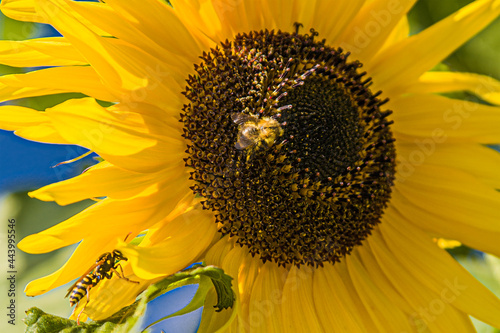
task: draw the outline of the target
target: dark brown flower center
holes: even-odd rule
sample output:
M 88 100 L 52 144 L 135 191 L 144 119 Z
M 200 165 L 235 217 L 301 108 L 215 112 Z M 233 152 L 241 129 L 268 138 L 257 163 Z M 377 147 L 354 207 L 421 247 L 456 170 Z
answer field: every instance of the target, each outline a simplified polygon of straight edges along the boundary
M 181 115 L 188 144 L 186 166 L 192 169 L 193 192 L 204 197 L 203 207 L 213 211 L 221 233 L 237 237 L 237 242 L 265 261 L 270 260 L 284 266 L 288 264 L 321 266 L 324 262 L 337 262 L 365 239 L 379 221 L 389 199 L 395 172 L 395 150 L 387 116 L 392 112 L 379 110 L 386 100 L 381 100 L 368 89 L 371 79 L 363 79 L 366 73 L 359 73 L 360 62 L 347 62 L 348 54 L 325 45 L 324 41 L 315 40 L 315 31 L 310 35 L 293 34 L 282 32 L 260 31 L 237 35 L 234 41 L 224 43 L 202 56 L 202 63 L 195 66 L 196 76 L 189 77 L 185 95 L 189 101 Z

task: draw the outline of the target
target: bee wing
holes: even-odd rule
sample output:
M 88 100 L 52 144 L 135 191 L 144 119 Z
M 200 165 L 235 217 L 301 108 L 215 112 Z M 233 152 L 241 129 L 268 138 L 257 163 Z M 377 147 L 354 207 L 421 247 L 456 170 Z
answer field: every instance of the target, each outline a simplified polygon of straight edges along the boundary
M 236 149 L 241 150 L 245 149 L 256 144 L 257 142 L 257 141 L 247 137 L 243 135 L 239 135 L 238 138 L 238 140 L 235 145 Z
M 96 262 L 71 286 L 68 290 L 67 294 L 66 294 L 65 298 L 69 296 L 78 283 L 82 281 L 85 276 L 86 276 L 100 264 L 101 264 L 100 262 Z
M 248 121 L 248 120 L 253 119 L 252 116 L 242 113 L 232 113 L 231 116 L 233 122 L 239 125 L 241 125 Z

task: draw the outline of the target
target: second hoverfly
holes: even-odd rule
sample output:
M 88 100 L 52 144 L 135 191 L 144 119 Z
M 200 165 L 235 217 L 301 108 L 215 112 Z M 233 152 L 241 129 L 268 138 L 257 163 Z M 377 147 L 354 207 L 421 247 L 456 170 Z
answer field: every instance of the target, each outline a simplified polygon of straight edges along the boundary
M 79 278 L 69 289 L 65 297 L 69 296 L 70 306 L 77 304 L 87 294 L 87 302 L 78 315 L 77 320 L 78 325 L 80 316 L 85 309 L 89 301 L 89 293 L 90 289 L 98 284 L 102 279 L 111 279 L 114 273 L 120 278 L 133 283 L 138 283 L 140 282 L 130 280 L 124 276 L 122 266 L 118 263 L 122 260 L 128 260 L 119 250 L 113 250 L 113 253 L 107 252 L 101 255 L 92 266 L 88 269 L 86 273 Z M 119 267 L 121 275 L 117 270 Z
M 283 135 L 284 131 L 282 128 L 280 123 L 275 119 L 271 117 L 259 117 L 253 114 L 239 113 L 233 113 L 231 116 L 233 122 L 239 125 L 239 129 L 237 141 L 235 145 L 236 149 L 240 150 L 247 149 L 247 162 L 258 150 L 270 148 L 273 145 L 277 138 Z

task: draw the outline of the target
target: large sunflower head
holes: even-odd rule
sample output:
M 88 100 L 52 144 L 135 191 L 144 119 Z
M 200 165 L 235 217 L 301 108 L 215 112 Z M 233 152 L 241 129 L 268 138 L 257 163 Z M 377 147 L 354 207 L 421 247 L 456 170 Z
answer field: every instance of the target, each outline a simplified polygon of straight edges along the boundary
M 395 170 L 395 150 L 388 120 L 389 111 L 381 111 L 380 106 L 388 100 L 381 101 L 368 87 L 371 80 L 358 71 L 360 62 L 348 62 L 346 52 L 325 45 L 325 40 L 315 41 L 317 33 L 311 28 L 311 34 L 264 31 L 255 31 L 235 36 L 234 41 L 222 44 L 203 56 L 203 63 L 196 66 L 197 75 L 189 78 L 185 94 L 189 101 L 181 115 L 185 136 L 189 140 L 186 164 L 195 183 L 191 189 L 203 198 L 202 205 L 214 212 L 222 235 L 236 236 L 237 242 L 265 262 L 269 260 L 284 266 L 288 264 L 322 266 L 324 262 L 334 263 L 347 254 L 367 236 L 380 218 L 389 198 Z
M 437 237 L 453 239 L 483 251 L 498 254 L 500 183 L 497 154 L 481 144 L 500 143 L 499 82 L 479 75 L 429 71 L 458 46 L 472 37 L 500 14 L 500 1 L 478 0 L 422 32 L 409 37 L 406 14 L 416 1 L 243 1 L 229 2 L 209 1 L 111 0 L 101 3 L 58 0 L 2 1 L 1 10 L 14 19 L 52 24 L 63 36 L 1 43 L 0 62 L 21 67 L 47 66 L 51 67 L 2 77 L 1 101 L 66 92 L 81 92 L 89 97 L 68 100 L 42 112 L 13 105 L 0 107 L 2 126 L 32 141 L 79 144 L 97 153 L 104 160 L 77 177 L 38 189 L 29 195 L 64 205 L 92 197 L 99 202 L 66 221 L 23 240 L 19 245 L 22 250 L 37 254 L 80 242 L 71 259 L 59 270 L 26 286 L 28 295 L 38 295 L 85 274 L 99 274 L 102 253 L 120 254 L 127 279 L 109 278 L 100 279 L 84 312 L 94 319 L 105 318 L 129 303 L 150 284 L 198 261 L 221 267 L 235 279 L 236 307 L 219 312 L 206 305 L 200 330 L 365 332 L 370 331 L 472 331 L 469 315 L 499 327 L 499 301 L 432 241 Z M 444 97 L 438 93 L 469 89 L 490 105 L 465 102 Z M 144 237 L 132 244 L 126 244 L 140 233 Z M 214 295 L 208 294 L 206 304 L 213 303 Z

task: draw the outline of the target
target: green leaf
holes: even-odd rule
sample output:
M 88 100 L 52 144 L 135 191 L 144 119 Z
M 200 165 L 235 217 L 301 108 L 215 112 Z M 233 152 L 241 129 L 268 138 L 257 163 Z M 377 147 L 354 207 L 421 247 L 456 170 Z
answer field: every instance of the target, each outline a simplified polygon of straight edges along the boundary
M 65 333 L 115 333 L 136 332 L 141 323 L 139 319 L 145 311 L 146 305 L 146 299 L 133 304 L 121 310 L 105 320 L 86 323 L 81 323 L 78 325 L 76 321 L 48 314 L 39 309 L 34 307 L 26 311 L 27 317 L 23 320 L 27 326 L 25 333 L 54 333 L 58 332 Z
M 201 276 L 200 279 L 199 286 L 193 298 L 189 304 L 185 307 L 176 312 L 169 315 L 161 318 L 156 321 L 149 324 L 146 328 L 148 328 L 162 321 L 176 316 L 180 316 L 191 312 L 203 306 L 206 296 L 212 285 L 211 280 L 205 276 Z
M 204 267 L 203 274 L 210 278 L 216 290 L 218 298 L 218 303 L 213 307 L 216 307 L 218 312 L 222 311 L 223 309 L 232 308 L 235 300 L 235 296 L 231 287 L 232 276 L 225 274 L 223 270 L 214 266 L 208 266 Z
M 73 325 L 72 320 L 67 319 L 47 314 L 41 310 L 35 307 L 33 307 L 26 311 L 27 317 L 23 320 L 27 326 L 26 333 L 35 333 L 64 332 L 64 328 L 71 328 Z
M 216 290 L 218 297 L 218 303 L 213 307 L 216 307 L 218 311 L 232 307 L 235 299 L 231 286 L 232 277 L 224 273 L 223 269 L 213 266 L 204 266 L 199 264 L 192 267 L 174 274 L 155 284 L 147 290 L 151 289 L 150 294 L 148 294 L 148 301 L 153 299 L 176 287 L 200 282 L 200 277 L 203 276 L 210 278 Z
M 218 312 L 233 306 L 235 300 L 235 296 L 231 288 L 231 284 L 232 279 L 229 275 L 225 274 L 223 270 L 214 266 L 205 266 L 198 264 L 190 268 L 172 275 L 150 287 L 145 294 L 149 301 L 173 289 L 172 287 L 177 287 L 195 283 L 199 284 L 198 290 L 192 300 L 187 306 L 172 314 L 166 316 L 148 325 L 148 327 L 152 326 L 157 323 L 172 317 L 183 315 L 198 309 L 204 305 L 206 296 L 213 284 L 217 294 L 217 304 L 214 306 Z

